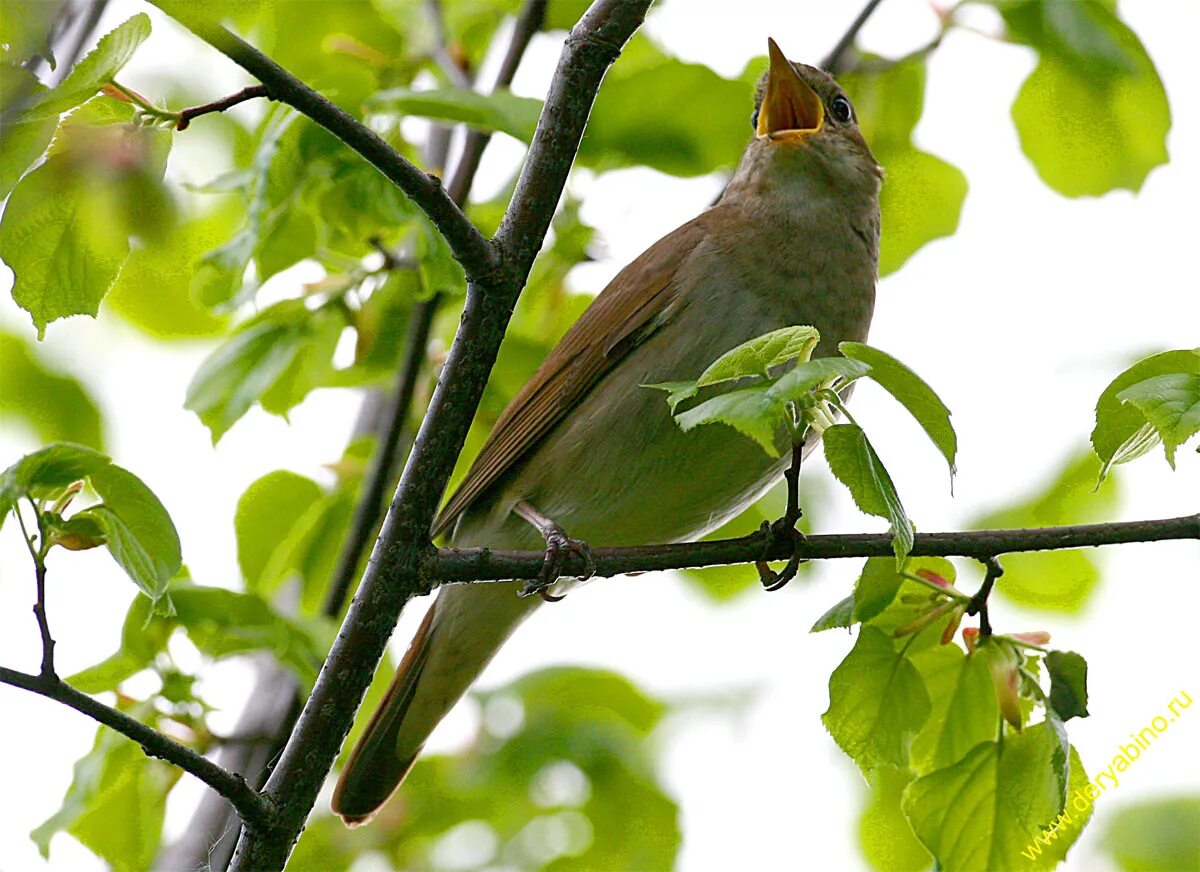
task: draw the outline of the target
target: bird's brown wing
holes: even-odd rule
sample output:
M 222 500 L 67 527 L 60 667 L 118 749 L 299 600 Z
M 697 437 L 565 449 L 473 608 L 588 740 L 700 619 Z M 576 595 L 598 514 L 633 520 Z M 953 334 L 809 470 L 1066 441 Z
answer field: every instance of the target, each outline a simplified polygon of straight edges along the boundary
M 439 513 L 432 535 L 444 533 L 472 503 L 523 459 L 597 381 L 627 353 L 647 330 L 657 330 L 670 316 L 670 304 L 676 298 L 675 275 L 680 266 L 705 237 L 717 206 L 662 238 L 622 270 L 583 313 L 501 415 L 463 482 Z

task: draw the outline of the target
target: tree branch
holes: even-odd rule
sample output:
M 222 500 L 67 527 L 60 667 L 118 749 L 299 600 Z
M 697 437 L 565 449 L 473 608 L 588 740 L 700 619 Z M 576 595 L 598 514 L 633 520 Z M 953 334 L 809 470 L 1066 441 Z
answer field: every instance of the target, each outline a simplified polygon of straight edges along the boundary
M 191 749 L 173 740 L 138 720 L 79 691 L 52 675 L 32 675 L 0 666 L 0 683 L 23 689 L 63 704 L 126 736 L 141 745 L 146 754 L 169 762 L 192 774 L 232 803 L 242 818 L 252 825 L 265 823 L 272 817 L 269 801 L 249 787 L 241 776 L 230 773 Z
M 496 240 L 504 263 L 491 275 L 474 274 L 456 338 L 412 450 L 364 578 L 291 737 L 265 789 L 280 814 L 268 827 L 247 826 L 233 859 L 233 869 L 273 870 L 282 868 L 340 748 L 404 605 L 414 596 L 431 589 L 420 571 L 431 550 L 428 531 L 480 400 L 514 306 L 533 259 L 543 241 L 603 74 L 642 20 L 651 0 L 596 0 L 568 37 L 518 185 Z
M 810 535 L 798 543 L 768 530 L 733 539 L 693 543 L 592 549 L 595 576 L 609 577 L 621 574 L 753 562 L 760 559 L 787 560 L 795 548 L 802 560 L 874 557 L 893 555 L 891 534 Z M 1079 548 L 1138 542 L 1200 539 L 1200 514 L 1168 519 L 1043 528 L 916 534 L 912 556 L 959 556 L 987 560 L 1006 553 Z M 545 558 L 542 551 L 502 551 L 483 549 L 440 549 L 425 560 L 425 577 L 446 582 L 474 582 L 536 578 Z M 584 560 L 570 556 L 562 568 L 563 575 L 584 573 Z
M 446 240 L 452 252 L 470 279 L 478 281 L 488 279 L 498 267 L 495 250 L 443 189 L 440 179 L 425 173 L 404 158 L 376 133 L 294 76 L 261 52 L 182 0 L 150 0 L 157 6 L 255 77 L 265 86 L 269 98 L 290 105 L 327 130 L 358 153 L 395 184 L 422 209 Z
M 247 87 L 227 97 L 197 106 L 183 109 L 178 113 L 179 119 L 175 127 L 178 132 L 187 129 L 193 119 L 206 114 L 222 112 L 234 106 L 252 99 L 261 98 L 270 98 L 266 87 L 262 84 Z
M 832 50 L 821 62 L 821 68 L 835 74 L 840 71 L 846 54 L 853 45 L 859 33 L 883 0 L 869 0 Z

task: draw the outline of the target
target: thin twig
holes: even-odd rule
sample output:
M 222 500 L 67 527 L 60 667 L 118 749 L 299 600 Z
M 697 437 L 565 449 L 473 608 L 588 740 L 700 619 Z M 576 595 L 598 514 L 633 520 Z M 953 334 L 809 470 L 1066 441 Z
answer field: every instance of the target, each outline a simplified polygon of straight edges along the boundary
M 992 634 L 988 611 L 988 599 L 997 579 L 1004 574 L 1004 570 L 997 556 L 992 555 L 981 559 L 985 567 L 985 578 L 978 591 L 972 597 L 967 607 L 966 614 L 973 615 L 979 614 L 979 635 L 981 640 L 986 638 Z
M 23 689 L 63 704 L 124 735 L 141 745 L 147 755 L 165 760 L 192 774 L 231 802 L 242 818 L 252 826 L 266 823 L 271 815 L 269 801 L 249 787 L 241 776 L 229 772 L 192 750 L 123 712 L 102 703 L 79 691 L 52 675 L 32 675 L 0 666 L 0 683 Z
M 49 630 L 45 599 L 46 583 L 46 567 L 45 560 L 47 551 L 45 527 L 39 508 L 31 498 L 29 503 L 35 515 L 38 531 L 36 546 L 27 529 L 19 508 L 14 507 L 14 511 L 28 550 L 35 567 L 36 597 L 33 612 L 39 628 L 42 650 L 40 669 L 40 675 L 45 678 L 57 679 L 54 662 L 55 642 Z
M 185 108 L 178 113 L 179 119 L 175 127 L 178 131 L 185 130 L 194 118 L 207 114 L 221 112 L 241 103 L 252 99 L 261 98 L 272 99 L 265 85 L 260 84 L 244 88 L 236 93 L 221 99 L 190 108 Z
M 447 30 L 441 0 L 426 0 L 425 5 L 434 33 L 435 46 L 433 56 L 439 67 L 455 87 L 463 89 L 471 88 L 470 74 L 453 56 L 450 48 Z
M 852 46 L 858 35 L 882 0 L 869 0 L 835 46 L 822 61 L 821 68 L 835 74 L 839 72 L 846 54 Z
M 738 538 L 695 543 L 593 549 L 592 554 L 596 577 L 608 577 L 629 573 L 753 562 L 763 557 L 770 560 L 787 560 L 794 550 L 804 560 L 876 557 L 893 555 L 891 534 L 808 535 L 798 544 L 767 529 Z M 1139 542 L 1200 539 L 1200 514 L 1168 519 L 1043 528 L 916 534 L 912 556 L 961 556 L 986 560 L 1005 553 L 1079 548 Z M 429 556 L 424 567 L 425 578 L 445 582 L 473 582 L 530 579 L 538 576 L 544 556 L 542 551 L 506 551 L 483 549 L 441 549 Z M 571 557 L 561 568 L 563 576 L 582 573 L 584 561 Z
M 206 13 L 181 0 L 151 0 L 161 9 L 258 79 L 275 99 L 293 107 L 327 130 L 374 166 L 415 202 L 444 237 L 452 253 L 471 280 L 493 280 L 499 265 L 495 250 L 443 189 L 439 178 L 425 173 L 404 158 L 376 133 L 307 85 L 258 50 L 223 27 L 213 23 Z

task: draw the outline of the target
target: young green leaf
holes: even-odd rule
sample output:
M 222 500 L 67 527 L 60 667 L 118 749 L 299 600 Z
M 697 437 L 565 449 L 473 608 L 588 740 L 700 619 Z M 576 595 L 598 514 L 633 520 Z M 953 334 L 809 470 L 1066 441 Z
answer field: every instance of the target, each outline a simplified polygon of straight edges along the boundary
M 930 701 L 920 674 L 903 651 L 899 651 L 891 636 L 872 626 L 863 626 L 853 649 L 832 674 L 829 682 L 830 706 L 821 719 L 836 742 L 866 774 L 882 763 L 906 768 L 910 738 L 922 727 L 930 713 Z
M 826 386 L 836 379 L 841 379 L 840 388 L 870 373 L 871 368 L 868 364 L 842 357 L 821 357 L 800 363 L 785 372 L 773 382 L 769 392 L 771 396 L 798 402 L 816 388 Z
M 251 484 L 238 500 L 234 523 L 236 536 L 238 564 L 249 589 L 256 590 L 276 548 L 286 540 L 291 530 L 311 505 L 323 496 L 323 491 L 317 483 L 308 478 L 286 470 L 277 470 L 261 477 Z
M 56 116 L 85 102 L 97 94 L 120 70 L 131 58 L 138 47 L 151 33 L 150 17 L 140 12 L 100 39 L 96 47 L 78 63 L 57 87 L 43 93 L 22 111 L 21 120 L 26 121 Z
M 1088 717 L 1087 704 L 1087 663 L 1082 656 L 1074 652 L 1052 651 L 1045 656 L 1046 668 L 1051 680 L 1051 688 L 1049 703 L 1056 716 L 1064 722 L 1074 717 Z
M 175 627 L 173 619 L 157 614 L 149 599 L 137 595 L 131 602 L 122 626 L 120 648 L 103 661 L 63 679 L 73 687 L 85 693 L 92 694 L 116 690 L 122 682 L 152 665 L 158 654 L 164 649 Z
M 920 775 L 957 763 L 977 744 L 995 739 L 999 713 L 991 677 L 984 658 L 977 653 L 967 654 L 955 644 L 932 646 L 913 655 L 912 660 L 923 679 L 932 701 L 932 709 L 929 719 L 914 739 L 911 748 L 911 767 Z
M 891 479 L 862 429 L 854 424 L 837 424 L 826 430 L 823 438 L 826 457 L 831 471 L 837 479 L 847 486 L 860 511 L 888 519 L 893 537 L 893 547 L 899 564 L 912 548 L 914 532 Z
M 56 499 L 71 483 L 85 478 L 110 463 L 109 457 L 93 449 L 69 443 L 57 443 L 41 449 L 23 457 L 0 474 L 0 527 L 2 527 L 7 515 L 21 498 Z
M 1064 802 L 1071 793 L 1087 784 L 1087 777 L 1073 748 L 1069 748 L 1060 727 L 1047 721 L 998 741 L 979 743 L 958 763 L 932 772 L 914 781 L 904 792 L 903 807 L 919 839 L 936 858 L 941 868 L 985 872 L 1018 872 L 1054 869 L 1078 836 L 1091 811 L 1079 812 Z
M 375 93 L 368 101 L 369 111 L 416 116 L 463 123 L 478 129 L 504 132 L 523 142 L 530 142 L 542 110 L 542 100 L 518 96 L 506 91 L 483 94 L 472 90 L 450 89 L 415 90 L 408 88 L 394 88 Z
M 820 339 L 818 331 L 811 326 L 801 325 L 776 330 L 750 340 L 726 352 L 709 365 L 696 381 L 697 388 L 728 381 L 757 376 L 768 378 L 770 369 L 790 361 L 801 363 L 807 361 Z
M 813 625 L 809 631 L 813 633 L 835 628 L 849 628 L 854 624 L 855 597 L 851 595 L 846 597 L 828 609 Z
M 1117 396 L 1121 401 L 1132 404 L 1143 413 L 1163 443 L 1168 463 L 1174 468 L 1176 449 L 1200 431 L 1200 359 L 1198 359 L 1197 373 L 1173 373 L 1156 376 L 1137 383 L 1121 391 Z
M 950 411 L 928 384 L 904 364 L 881 350 L 857 342 L 843 342 L 838 346 L 845 357 L 868 364 L 871 368 L 867 375 L 887 391 L 909 411 L 946 459 L 952 476 L 955 471 L 955 460 L 957 445 L 956 434 L 950 420 Z
M 1158 434 L 1141 410 L 1132 404 L 1122 402 L 1118 395 L 1125 389 L 1157 376 L 1178 373 L 1197 373 L 1200 369 L 1200 348 L 1162 352 L 1139 361 L 1115 378 L 1100 395 L 1096 407 L 1096 423 L 1091 435 L 1092 446 L 1104 464 L 1099 475 L 1099 481 L 1103 481 L 1112 466 L 1138 457 L 1150 450 L 1158 440 Z
M 675 416 L 677 424 L 685 432 L 703 424 L 718 423 L 724 424 L 753 439 L 769 454 L 777 456 L 780 452 L 775 440 L 776 434 L 781 430 L 784 419 L 785 402 L 781 399 L 773 398 L 769 393 L 769 385 L 760 384 L 719 395 Z

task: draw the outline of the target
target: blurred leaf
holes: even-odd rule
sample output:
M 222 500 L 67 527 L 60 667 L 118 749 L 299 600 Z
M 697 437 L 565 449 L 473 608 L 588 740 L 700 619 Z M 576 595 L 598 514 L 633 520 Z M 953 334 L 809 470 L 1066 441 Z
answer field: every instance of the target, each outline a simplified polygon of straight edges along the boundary
M 912 133 L 923 112 L 926 68 L 924 58 L 914 58 L 894 63 L 863 64 L 859 70 L 839 77 L 839 81 L 854 101 L 860 129 L 886 173 L 880 197 L 882 228 L 879 272 L 882 277 L 897 270 L 924 245 L 935 239 L 951 235 L 956 231 L 967 188 L 966 178 L 956 167 L 915 147 L 912 142 Z
M 888 519 L 893 539 L 893 546 L 898 563 L 910 552 L 913 542 L 913 529 L 889 475 L 861 428 L 854 424 L 837 424 L 826 430 L 823 439 L 826 459 L 833 475 L 849 489 L 856 505 L 862 512 Z
M 821 719 L 839 746 L 867 775 L 879 765 L 906 766 L 908 744 L 930 715 L 930 700 L 919 673 L 903 649 L 899 650 L 891 636 L 872 626 L 864 625 L 851 652 L 834 671 L 829 682 L 830 706 Z
M 0 418 L 9 417 L 28 422 L 41 442 L 65 441 L 82 444 L 99 449 L 103 449 L 103 424 L 100 411 L 95 401 L 78 381 L 43 365 L 39 359 L 37 349 L 19 335 L 0 331 Z
M 1074 652 L 1052 651 L 1044 657 L 1046 668 L 1051 680 L 1051 690 L 1048 702 L 1055 715 L 1064 723 L 1074 717 L 1088 717 L 1087 706 L 1087 663 L 1082 656 Z
M 57 87 L 41 94 L 23 110 L 20 120 L 31 120 L 56 116 L 83 103 L 96 95 L 132 57 L 138 46 L 151 34 L 150 18 L 145 14 L 140 12 L 100 39 L 96 47 L 75 66 Z
M 972 529 L 1009 528 L 1027 528 L 1090 523 L 1108 519 L 1118 502 L 1119 492 L 1115 482 L 1109 480 L 1098 491 L 1093 492 L 1100 464 L 1090 453 L 1081 453 L 1067 459 L 1054 479 L 1043 490 L 1012 505 L 979 517 L 967 526 Z M 1083 608 L 1100 576 L 1092 551 L 1068 550 L 1008 554 L 1003 559 L 1005 573 L 995 588 L 1002 596 L 1023 605 L 1056 611 L 1073 612 Z
M 40 96 L 48 90 L 31 72 L 15 64 L 0 61 L 0 110 L 5 110 L 4 124 L 0 128 L 0 200 L 8 195 L 18 180 L 43 154 L 50 142 L 59 121 L 56 116 L 26 121 L 8 117 L 8 107 L 17 101 Z M 51 8 L 47 3 L 44 8 Z
M 1110 819 L 1103 837 L 1103 846 L 1123 872 L 1155 872 L 1200 868 L 1200 801 L 1200 796 L 1180 796 L 1169 798 L 1151 799 L 1123 807 Z
M 59 811 L 29 834 L 44 858 L 48 858 L 51 838 L 58 832 L 66 831 L 108 863 L 115 872 L 136 872 L 150 868 L 160 842 L 167 793 L 177 777 L 171 766 L 145 755 L 140 747 L 123 736 L 101 726 L 92 750 L 75 764 L 73 779 Z M 142 706 L 128 712 L 136 717 L 149 715 L 148 707 Z
M 1168 463 L 1174 468 L 1175 450 L 1200 430 L 1200 355 L 1196 355 L 1196 373 L 1175 373 L 1157 376 L 1137 383 L 1121 391 L 1118 398 L 1124 402 L 1134 405 L 1154 428 L 1163 443 Z
M 1090 437 L 1093 448 L 1104 464 L 1098 477 L 1102 480 L 1112 466 L 1134 459 L 1152 449 L 1159 438 L 1141 410 L 1134 405 L 1122 402 L 1118 394 L 1142 381 L 1161 375 L 1195 372 L 1200 365 L 1200 349 L 1161 352 L 1138 361 L 1115 378 L 1100 395 L 1096 408 L 1096 423 Z
M 153 614 L 153 608 L 148 599 L 137 595 L 133 600 L 128 610 L 122 627 L 120 649 L 103 661 L 66 678 L 65 682 L 80 691 L 92 695 L 103 692 L 116 690 L 121 683 L 154 663 L 156 656 L 163 651 L 174 628 L 173 621 Z
M 396 88 L 376 93 L 369 101 L 370 108 L 375 111 L 417 116 L 453 122 L 461 122 L 478 129 L 504 132 L 517 139 L 527 143 L 531 140 L 542 108 L 542 100 L 516 96 L 507 91 L 499 91 L 488 94 L 453 88 L 418 90 L 407 88 Z
M 1023 3 L 1000 3 L 1011 37 L 1040 51 L 1038 65 L 1022 85 L 1011 111 L 1025 153 L 1046 185 L 1066 196 L 1098 196 L 1118 187 L 1138 192 L 1151 170 L 1167 161 L 1166 136 L 1172 123 L 1166 94 L 1153 63 L 1135 33 L 1122 22 L 1109 4 L 1095 0 L 1035 0 Z M 1038 10 L 1043 20 L 1034 24 Z
M 752 90 L 746 83 L 722 78 L 706 66 L 684 62 L 668 57 L 647 41 L 641 41 L 644 56 L 637 65 L 625 53 L 609 74 L 597 98 L 579 150 L 578 164 L 601 171 L 639 164 L 677 176 L 697 176 L 736 164 L 751 133 L 748 123 L 752 106 Z
M 238 500 L 234 523 L 236 535 L 238 564 L 248 588 L 252 591 L 259 589 L 263 574 L 275 551 L 311 505 L 323 496 L 323 490 L 311 479 L 286 470 L 276 470 L 261 477 L 252 483 Z
M 191 280 L 201 256 L 229 237 L 241 210 L 230 204 L 222 205 L 181 223 L 161 239 L 146 242 L 132 251 L 105 301 L 105 306 L 145 333 L 160 339 L 195 338 L 215 336 L 225 333 L 228 318 L 215 315 L 191 297 Z
M 868 364 L 871 368 L 867 375 L 903 405 L 922 427 L 933 443 L 945 457 L 952 476 L 955 471 L 957 437 L 950 420 L 951 413 L 934 391 L 918 375 L 897 359 L 878 349 L 857 342 L 842 342 L 838 348 L 846 357 Z
M 881 766 L 874 770 L 868 780 L 870 787 L 869 802 L 859 818 L 858 832 L 860 847 L 869 865 L 881 872 L 918 872 L 929 869 L 932 859 L 916 837 L 900 808 L 902 792 L 911 780 L 911 775 L 890 766 Z
M 58 7 L 43 0 L 4 0 L 0 22 L 0 46 L 4 60 L 14 65 L 30 59 L 36 55 L 47 58 L 51 69 L 55 69 L 57 63 L 53 55 L 50 34 L 59 11 Z
M 1064 799 L 1068 794 L 1068 748 L 1064 734 L 1045 721 L 1020 733 L 1006 736 L 1003 742 L 984 742 L 974 747 L 960 762 L 925 775 L 910 784 L 904 793 L 903 808 L 917 835 L 942 868 L 996 872 L 1007 870 L 1053 869 L 1079 834 L 1081 827 L 1068 821 L 1072 813 L 1064 810 Z M 1034 840 L 1054 826 L 1057 820 L 1061 823 L 1046 847 Z M 1082 774 L 1077 756 L 1071 750 L 1071 768 Z
M 353 487 L 345 487 L 312 502 L 293 524 L 274 549 L 260 576 L 260 589 L 265 594 L 275 590 L 285 581 L 297 575 L 301 582 L 301 610 L 306 614 L 315 614 L 319 608 L 339 557 L 345 533 L 354 510 L 356 494 Z

